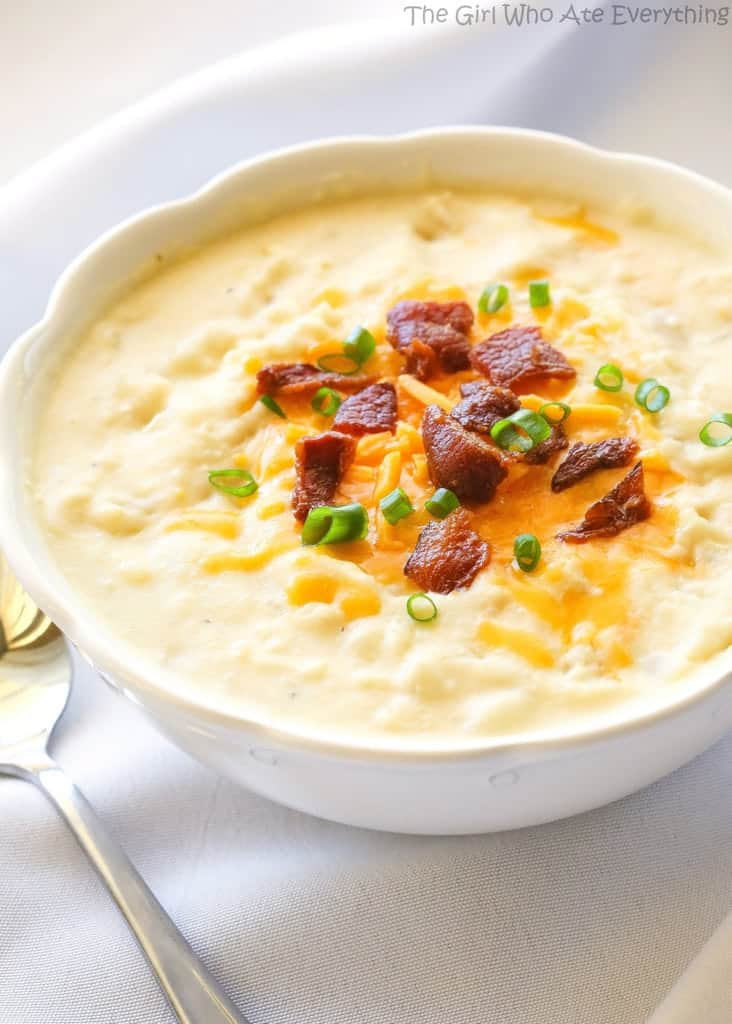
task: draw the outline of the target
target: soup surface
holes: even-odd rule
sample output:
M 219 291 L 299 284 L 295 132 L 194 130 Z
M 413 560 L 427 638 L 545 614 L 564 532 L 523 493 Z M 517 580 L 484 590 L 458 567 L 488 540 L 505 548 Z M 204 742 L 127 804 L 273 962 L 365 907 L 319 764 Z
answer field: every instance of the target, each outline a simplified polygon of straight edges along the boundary
M 715 413 L 732 410 L 732 257 L 659 226 L 643 211 L 579 209 L 565 202 L 433 190 L 415 195 L 366 198 L 306 209 L 239 232 L 160 268 L 116 303 L 81 337 L 69 339 L 68 355 L 49 379 L 29 482 L 56 562 L 103 628 L 134 648 L 185 697 L 304 733 L 408 747 L 470 745 L 511 735 L 568 732 L 648 709 L 723 659 L 732 641 L 729 607 L 732 524 L 732 449 L 724 421 L 699 434 Z

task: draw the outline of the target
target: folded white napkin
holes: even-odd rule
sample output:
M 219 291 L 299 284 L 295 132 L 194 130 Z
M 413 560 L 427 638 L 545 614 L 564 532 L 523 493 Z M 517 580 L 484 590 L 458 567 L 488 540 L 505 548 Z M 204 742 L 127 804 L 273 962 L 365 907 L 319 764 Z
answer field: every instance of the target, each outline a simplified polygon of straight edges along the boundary
M 695 1021 L 704 1024 L 728 1024 L 732 1018 L 732 913 L 726 919 L 688 967 L 669 994 L 650 1019 L 649 1024 L 690 1024 Z
M 642 1024 L 662 1001 L 653 1024 L 732 1021 L 731 967 L 732 907 L 732 737 L 658 785 L 614 805 L 564 822 L 497 836 L 429 839 L 372 834 L 310 819 L 267 802 L 214 777 L 157 736 L 139 714 L 80 667 L 73 705 L 56 743 L 57 758 L 76 778 L 181 927 L 256 1024 Z M 54 275 L 83 243 L 128 212 L 187 191 L 241 156 L 285 143 L 342 132 L 393 131 L 447 122 L 499 122 L 563 131 L 601 144 L 675 158 L 732 183 L 732 156 L 728 128 L 732 79 L 728 31 L 697 26 L 577 26 L 570 22 L 519 28 L 407 28 L 400 1 L 394 11 L 401 30 L 364 28 L 345 37 L 337 32 L 264 51 L 202 78 L 173 105 L 158 103 L 144 116 L 78 147 L 0 196 L 0 280 L 3 342 L 38 316 Z M 0 1024 L 164 1024 L 171 1015 L 120 917 L 61 825 L 29 785 L 0 779 Z M 142 33 L 129 41 L 137 60 L 155 57 Z

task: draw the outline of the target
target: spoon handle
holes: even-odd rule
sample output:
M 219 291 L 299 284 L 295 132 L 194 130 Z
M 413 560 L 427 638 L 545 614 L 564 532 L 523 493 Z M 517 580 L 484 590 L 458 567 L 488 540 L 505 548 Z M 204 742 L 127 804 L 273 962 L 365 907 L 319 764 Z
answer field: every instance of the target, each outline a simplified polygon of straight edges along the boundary
M 49 761 L 47 765 L 25 774 L 25 778 L 35 783 L 58 809 L 120 908 L 157 977 L 180 1024 L 248 1024 L 211 976 L 180 933 L 120 847 L 108 833 L 83 795 L 55 763 Z

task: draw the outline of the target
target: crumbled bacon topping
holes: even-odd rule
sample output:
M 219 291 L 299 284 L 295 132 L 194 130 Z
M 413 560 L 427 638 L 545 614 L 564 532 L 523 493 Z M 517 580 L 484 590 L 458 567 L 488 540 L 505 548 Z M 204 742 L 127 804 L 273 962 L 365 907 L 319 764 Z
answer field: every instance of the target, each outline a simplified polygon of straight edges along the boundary
M 463 399 L 452 409 L 451 415 L 467 429 L 475 432 L 489 434 L 492 427 L 500 420 L 509 416 L 520 409 L 520 401 L 509 388 L 495 387 L 484 381 L 472 381 L 461 384 L 460 391 Z
M 293 495 L 293 506 L 295 518 L 303 522 L 312 508 L 330 503 L 344 474 L 353 460 L 356 450 L 356 441 L 349 435 L 334 431 L 330 431 L 319 435 L 298 439 L 295 450 L 296 458 L 296 485 Z
M 423 381 L 435 373 L 438 367 L 449 373 L 469 368 L 469 347 L 468 336 L 475 317 L 468 303 L 460 301 L 440 302 L 430 301 L 405 300 L 396 304 L 387 314 L 387 339 L 393 347 L 406 356 L 407 370 Z
M 490 561 L 490 547 L 471 527 L 471 515 L 464 509 L 457 509 L 443 520 L 430 523 L 421 532 L 415 549 L 405 565 L 404 574 L 415 581 L 423 590 L 446 594 L 456 589 L 469 587 L 478 573 Z
M 487 436 L 497 422 L 520 411 L 522 395 L 554 379 L 571 380 L 577 373 L 562 353 L 543 339 L 541 327 L 515 325 L 493 335 L 473 348 L 469 341 L 475 318 L 468 303 L 407 300 L 395 304 L 387 315 L 387 340 L 405 359 L 407 372 L 424 381 L 435 374 L 460 372 L 472 367 L 481 379 L 460 382 L 461 399 L 449 414 L 437 405 L 428 405 L 422 414 L 421 431 L 428 474 L 435 488 L 448 488 L 465 505 L 423 528 L 403 572 L 423 590 L 445 594 L 471 585 L 480 570 L 490 562 L 491 547 L 473 527 L 472 504 L 491 502 L 512 463 L 545 464 L 570 446 L 563 423 L 552 423 L 548 438 L 525 453 L 503 452 Z M 333 502 L 346 471 L 356 456 L 358 439 L 369 434 L 396 433 L 399 414 L 395 384 L 358 374 L 349 375 L 326 371 L 308 363 L 274 363 L 257 372 L 257 389 L 260 395 L 309 396 L 323 386 L 335 389 L 345 395 L 327 432 L 298 440 L 295 449 L 296 486 L 291 497 L 295 518 L 302 523 L 311 509 Z M 643 464 L 639 461 L 620 483 L 587 509 L 583 521 L 557 534 L 559 540 L 577 544 L 613 536 L 650 516 L 653 507 L 644 490 Z M 623 437 L 573 445 L 550 481 L 553 492 L 561 492 L 599 469 L 629 466 L 638 454 L 637 441 Z M 414 457 L 414 479 L 425 470 L 420 454 L 419 468 Z M 364 477 L 354 472 L 354 481 L 371 478 L 371 469 Z M 536 473 L 539 487 L 549 474 Z
M 514 326 L 495 334 L 473 348 L 470 354 L 470 361 L 474 369 L 485 376 L 494 385 L 524 391 L 530 390 L 543 381 L 553 378 L 569 379 L 576 376 L 576 371 L 561 352 L 543 340 L 540 328 L 535 326 Z
M 562 424 L 553 424 L 550 436 L 544 441 L 535 446 L 523 455 L 523 460 L 531 464 L 544 464 L 550 460 L 557 452 L 564 450 L 568 447 L 569 443 Z
M 430 478 L 436 487 L 445 487 L 453 491 L 461 500 L 481 502 L 492 500 L 497 487 L 507 474 L 503 459 L 496 449 L 488 444 L 478 435 L 465 429 L 459 422 L 434 405 L 426 407 L 422 422 L 422 434 Z
M 584 520 L 578 526 L 558 534 L 558 539 L 572 543 L 584 543 L 592 539 L 613 537 L 627 528 L 648 518 L 651 514 L 652 506 L 644 491 L 644 479 L 643 466 L 640 461 L 609 493 L 590 507 L 585 514 Z
M 420 380 L 425 381 L 434 375 L 438 368 L 438 360 L 434 349 L 420 340 L 416 338 L 400 349 L 406 360 L 405 371 Z
M 292 395 L 313 393 L 318 389 L 325 386 L 348 392 L 356 392 L 373 383 L 373 378 L 362 375 L 348 375 L 323 371 L 308 363 L 277 363 L 266 366 L 257 373 L 257 393 L 262 394 L 275 394 Z
M 396 427 L 397 413 L 397 400 L 395 388 L 391 383 L 381 382 L 369 386 L 350 397 L 341 405 L 332 424 L 336 430 L 356 436 L 387 431 L 394 432 Z
M 639 448 L 638 444 L 634 439 L 626 437 L 607 439 L 592 443 L 578 443 L 574 444 L 552 478 L 551 485 L 553 491 L 559 492 L 573 485 L 599 469 L 617 468 L 628 465 L 637 455 Z
M 472 327 L 474 320 L 474 315 L 470 306 L 465 301 L 435 301 L 401 300 L 387 314 L 388 327 L 392 329 L 408 322 L 427 322 L 438 325 L 446 325 L 466 336 Z

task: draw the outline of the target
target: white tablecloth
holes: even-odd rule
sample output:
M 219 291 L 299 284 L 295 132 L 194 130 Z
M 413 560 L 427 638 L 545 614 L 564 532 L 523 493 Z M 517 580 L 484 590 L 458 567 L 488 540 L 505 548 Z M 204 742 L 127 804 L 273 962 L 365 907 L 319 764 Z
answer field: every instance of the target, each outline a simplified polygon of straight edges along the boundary
M 80 667 L 72 707 L 55 744 L 57 758 L 83 788 L 169 911 L 255 1024 L 641 1024 L 668 995 L 653 1024 L 732 1021 L 732 926 L 723 920 L 732 908 L 732 736 L 673 776 L 613 806 L 553 825 L 495 836 L 430 839 L 371 834 L 310 819 L 266 802 L 214 777 L 157 736 L 139 714 Z M 225 163 L 266 146 L 342 131 L 388 131 L 450 121 L 493 121 L 559 130 L 607 145 L 673 157 L 732 184 L 730 28 L 550 25 L 498 31 L 407 29 L 400 2 L 388 5 L 406 32 L 352 67 L 333 56 L 290 71 L 274 57 L 273 76 L 301 76 L 283 90 L 254 70 L 245 132 L 212 145 L 176 144 L 163 132 L 140 147 L 135 175 L 119 158 L 84 181 L 64 209 L 35 205 L 21 189 L 4 215 L 0 192 L 0 347 L 38 314 L 55 272 L 84 241 L 129 210 L 188 190 Z M 0 779 L 0 1024 L 163 1024 L 172 1018 L 116 910 L 58 820 L 29 785 Z M 48 123 L 63 115 L 65 84 L 78 103 L 83 89 L 103 95 L 77 107 L 72 128 L 117 104 L 108 82 L 160 82 L 158 60 L 175 73 L 240 46 L 249 13 L 262 36 L 285 28 L 303 4 L 239 5 L 239 21 L 218 24 L 171 3 L 127 4 L 138 20 L 86 3 L 52 4 L 16 6 L 4 37 L 16 83 L 34 79 L 20 65 L 35 67 L 49 100 Z M 5 141 L 0 174 L 19 170 L 6 150 L 17 111 L 0 110 Z M 108 61 L 85 66 L 79 51 L 96 38 L 108 49 Z M 31 52 L 39 37 L 19 30 L 25 19 L 38 30 L 45 7 L 48 52 Z M 341 5 L 307 4 L 311 17 L 329 18 Z M 211 2 L 194 7 L 234 16 L 234 5 Z M 32 93 L 12 93 L 30 113 L 40 93 Z M 64 78 L 52 80 L 60 47 L 65 52 Z M 34 135 L 24 149 L 34 156 L 41 134 Z

